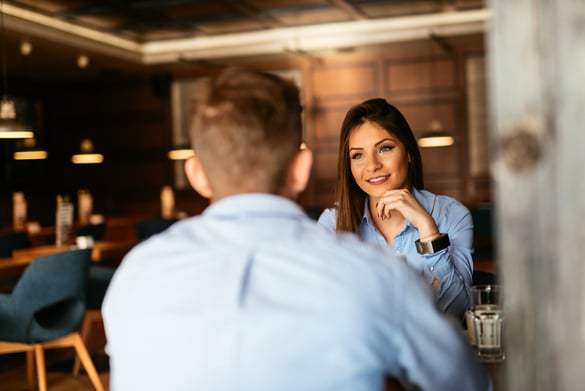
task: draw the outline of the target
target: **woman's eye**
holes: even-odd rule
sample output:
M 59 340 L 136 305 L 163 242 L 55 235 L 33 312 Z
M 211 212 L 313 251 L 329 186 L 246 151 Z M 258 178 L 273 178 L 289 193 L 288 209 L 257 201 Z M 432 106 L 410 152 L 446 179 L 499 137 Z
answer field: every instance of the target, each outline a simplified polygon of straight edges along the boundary
M 395 146 L 385 145 L 387 146 L 383 146 L 380 148 L 380 152 L 386 152 L 391 151 L 394 147 Z
M 352 155 L 350 155 L 350 159 L 355 160 L 359 159 L 364 155 L 361 153 L 356 153 Z

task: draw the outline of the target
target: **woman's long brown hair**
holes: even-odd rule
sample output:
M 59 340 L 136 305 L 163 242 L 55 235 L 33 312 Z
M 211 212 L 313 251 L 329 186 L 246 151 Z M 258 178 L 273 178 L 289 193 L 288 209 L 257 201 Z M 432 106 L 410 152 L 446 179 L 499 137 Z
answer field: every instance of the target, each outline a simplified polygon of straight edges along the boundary
M 349 138 L 354 128 L 368 121 L 375 123 L 394 135 L 403 143 L 410 158 L 408 174 L 410 186 L 419 189 L 424 189 L 423 178 L 422 160 L 415 137 L 407 121 L 399 110 L 382 98 L 375 98 L 363 102 L 351 108 L 347 113 L 342 124 L 340 136 L 338 160 L 338 177 L 336 189 L 336 198 L 337 216 L 336 231 L 342 231 L 357 232 L 360 223 L 363 215 L 366 194 L 357 184 L 351 172 L 349 154 Z

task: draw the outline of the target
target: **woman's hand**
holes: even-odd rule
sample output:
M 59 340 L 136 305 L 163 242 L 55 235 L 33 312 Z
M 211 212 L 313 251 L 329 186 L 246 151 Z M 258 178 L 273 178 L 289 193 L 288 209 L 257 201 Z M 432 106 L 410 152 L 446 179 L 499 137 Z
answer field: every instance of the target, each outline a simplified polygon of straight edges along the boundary
M 416 199 L 408 189 L 397 189 L 385 192 L 378 200 L 376 204 L 376 208 L 378 215 L 382 220 L 389 219 L 393 211 L 397 211 L 419 231 L 419 238 L 423 241 L 429 241 L 434 239 L 439 236 L 439 232 L 434 220 Z

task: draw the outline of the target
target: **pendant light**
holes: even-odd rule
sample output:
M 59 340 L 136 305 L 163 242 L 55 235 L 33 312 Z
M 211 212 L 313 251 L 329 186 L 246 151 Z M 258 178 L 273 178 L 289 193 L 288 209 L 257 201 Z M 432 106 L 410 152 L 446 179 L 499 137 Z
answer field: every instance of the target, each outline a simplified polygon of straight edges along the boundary
M 442 147 L 449 146 L 454 144 L 454 140 L 452 136 L 448 133 L 444 132 L 441 124 L 439 120 L 433 120 L 430 125 L 430 130 L 418 139 L 418 145 L 423 148 L 438 147 Z
M 5 42 L 4 19 L 4 2 L 0 1 L 1 10 L 0 13 L 0 53 L 2 56 L 2 68 L 3 94 L 0 103 L 0 139 L 14 139 L 33 138 L 33 132 L 29 126 L 17 120 L 16 117 L 15 102 L 7 97 L 7 80 L 6 59 Z
M 177 147 L 174 149 L 169 151 L 167 155 L 169 159 L 174 160 L 186 160 L 194 156 L 194 151 L 193 149 L 186 146 L 182 147 Z
M 435 117 L 429 124 L 429 130 L 420 137 L 419 136 L 418 143 L 419 147 L 424 148 L 444 147 L 454 145 L 454 139 L 452 135 L 444 130 L 440 120 Z M 447 43 L 435 34 L 431 34 L 430 38 L 442 48 L 446 53 L 452 53 L 452 50 Z M 431 64 L 429 67 L 430 77 L 429 79 L 432 86 L 436 76 L 435 65 Z M 433 111 L 436 111 L 434 104 L 435 99 L 433 97 Z
M 35 138 L 30 138 L 24 140 L 21 147 L 17 147 L 17 148 L 13 155 L 14 160 L 43 160 L 48 157 L 48 153 L 44 150 L 36 145 L 36 141 Z
M 80 154 L 74 154 L 71 159 L 74 164 L 98 164 L 103 162 L 104 158 L 103 154 L 95 153 L 94 148 L 92 140 L 88 139 L 84 139 L 81 143 L 80 148 Z

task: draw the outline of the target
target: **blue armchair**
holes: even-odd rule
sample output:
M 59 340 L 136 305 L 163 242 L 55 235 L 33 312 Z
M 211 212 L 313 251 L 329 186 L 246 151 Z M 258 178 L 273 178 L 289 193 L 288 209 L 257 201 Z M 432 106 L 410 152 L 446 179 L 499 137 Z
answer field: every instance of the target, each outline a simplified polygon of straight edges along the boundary
M 26 248 L 30 246 L 29 238 L 27 231 L 13 231 L 11 232 L 0 233 L 0 257 L 11 257 L 14 249 Z
M 137 241 L 142 241 L 157 233 L 161 232 L 165 230 L 179 220 L 177 219 L 167 219 L 160 217 L 155 218 L 147 219 L 137 222 L 134 226 L 134 230 Z
M 46 390 L 46 371 L 44 361 L 44 349 L 73 347 L 81 360 L 95 389 L 99 391 L 104 390 L 96 370 L 84 344 L 77 330 L 85 312 L 85 299 L 88 271 L 91 260 L 91 249 L 67 251 L 37 258 L 25 270 L 11 294 L 0 294 L 0 354 L 27 352 L 28 379 L 30 387 L 34 382 L 32 378 L 33 354 L 36 361 L 38 385 L 41 391 Z
M 0 233 L 0 257 L 11 257 L 13 250 L 30 247 L 30 243 L 27 231 L 12 231 L 8 232 Z M 13 278 L 0 278 L 0 293 L 8 293 L 13 290 L 17 280 Z

